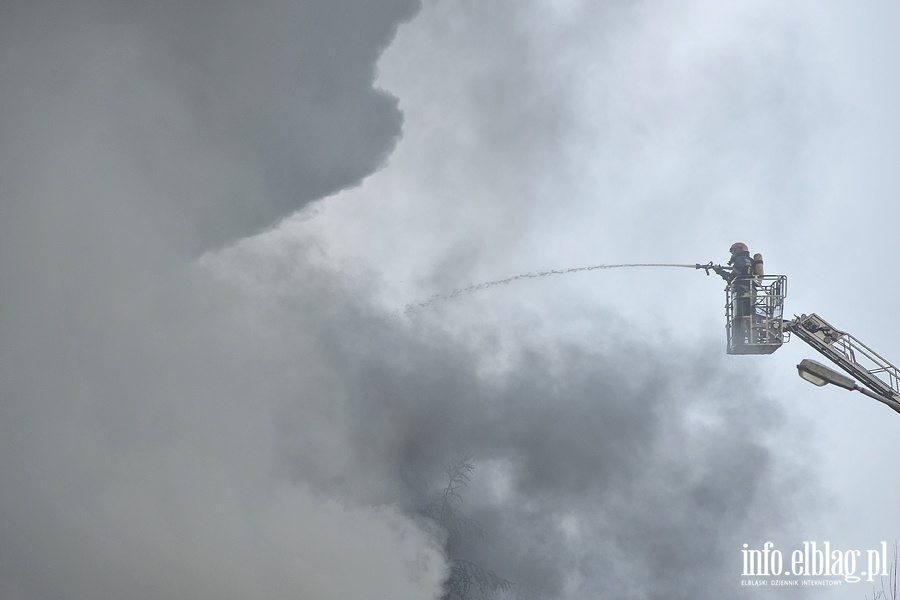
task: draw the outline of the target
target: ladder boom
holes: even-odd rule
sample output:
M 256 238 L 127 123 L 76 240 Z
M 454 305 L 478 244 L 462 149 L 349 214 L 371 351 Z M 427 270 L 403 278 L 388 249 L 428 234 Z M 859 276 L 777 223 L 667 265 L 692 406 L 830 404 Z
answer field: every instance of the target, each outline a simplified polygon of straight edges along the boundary
M 900 372 L 897 368 L 853 336 L 845 332 L 836 329 L 819 316 L 814 313 L 809 315 L 803 315 L 792 320 L 784 322 L 784 330 L 798 336 L 820 353 L 876 393 L 900 403 Z

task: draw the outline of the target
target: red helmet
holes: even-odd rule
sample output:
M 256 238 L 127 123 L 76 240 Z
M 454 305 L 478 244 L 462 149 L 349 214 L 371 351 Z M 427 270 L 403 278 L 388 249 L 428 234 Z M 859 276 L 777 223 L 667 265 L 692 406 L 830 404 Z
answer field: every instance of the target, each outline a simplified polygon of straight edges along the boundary
M 749 253 L 749 249 L 747 245 L 742 242 L 735 242 L 730 248 L 730 252 L 732 253 L 745 252 Z

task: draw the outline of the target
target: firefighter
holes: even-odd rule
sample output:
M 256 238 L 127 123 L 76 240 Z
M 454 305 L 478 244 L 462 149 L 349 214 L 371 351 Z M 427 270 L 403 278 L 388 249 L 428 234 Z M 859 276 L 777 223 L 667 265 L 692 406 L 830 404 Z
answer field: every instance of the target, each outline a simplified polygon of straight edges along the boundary
M 753 312 L 751 292 L 755 263 L 750 254 L 748 246 L 742 242 L 735 242 L 730 248 L 731 257 L 728 262 L 729 267 L 721 267 L 714 270 L 733 288 L 733 302 L 734 342 L 739 343 L 745 343 L 750 329 L 750 318 Z

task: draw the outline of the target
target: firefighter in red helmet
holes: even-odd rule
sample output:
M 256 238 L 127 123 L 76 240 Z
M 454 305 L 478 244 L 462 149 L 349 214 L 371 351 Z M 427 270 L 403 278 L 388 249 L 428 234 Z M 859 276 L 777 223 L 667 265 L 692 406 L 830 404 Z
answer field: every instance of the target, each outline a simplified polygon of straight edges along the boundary
M 748 280 L 753 276 L 755 264 L 754 260 L 750 255 L 748 246 L 742 242 L 735 242 L 730 248 L 731 257 L 728 262 L 729 267 L 719 267 L 713 270 L 729 283 L 739 278 Z
M 754 260 L 750 255 L 748 246 L 742 242 L 735 242 L 730 248 L 731 257 L 728 262 L 729 267 L 720 267 L 715 271 L 732 286 L 734 291 L 733 314 L 735 326 L 735 341 L 743 344 L 750 329 L 750 319 L 753 313 L 751 291 L 755 265 Z
M 731 280 L 741 277 L 751 277 L 753 274 L 753 260 L 750 255 L 748 246 L 742 242 L 735 242 L 730 248 L 731 257 L 728 262 L 732 269 L 730 276 Z

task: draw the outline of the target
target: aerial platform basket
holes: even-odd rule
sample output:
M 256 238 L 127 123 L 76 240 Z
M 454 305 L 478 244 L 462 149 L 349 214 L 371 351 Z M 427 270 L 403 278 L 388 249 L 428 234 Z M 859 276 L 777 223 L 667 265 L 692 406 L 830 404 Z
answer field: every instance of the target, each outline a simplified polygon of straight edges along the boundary
M 727 354 L 737 355 L 771 354 L 785 343 L 789 334 L 783 329 L 783 308 L 787 290 L 786 275 L 762 275 L 752 277 L 735 279 L 726 286 L 726 312 Z

